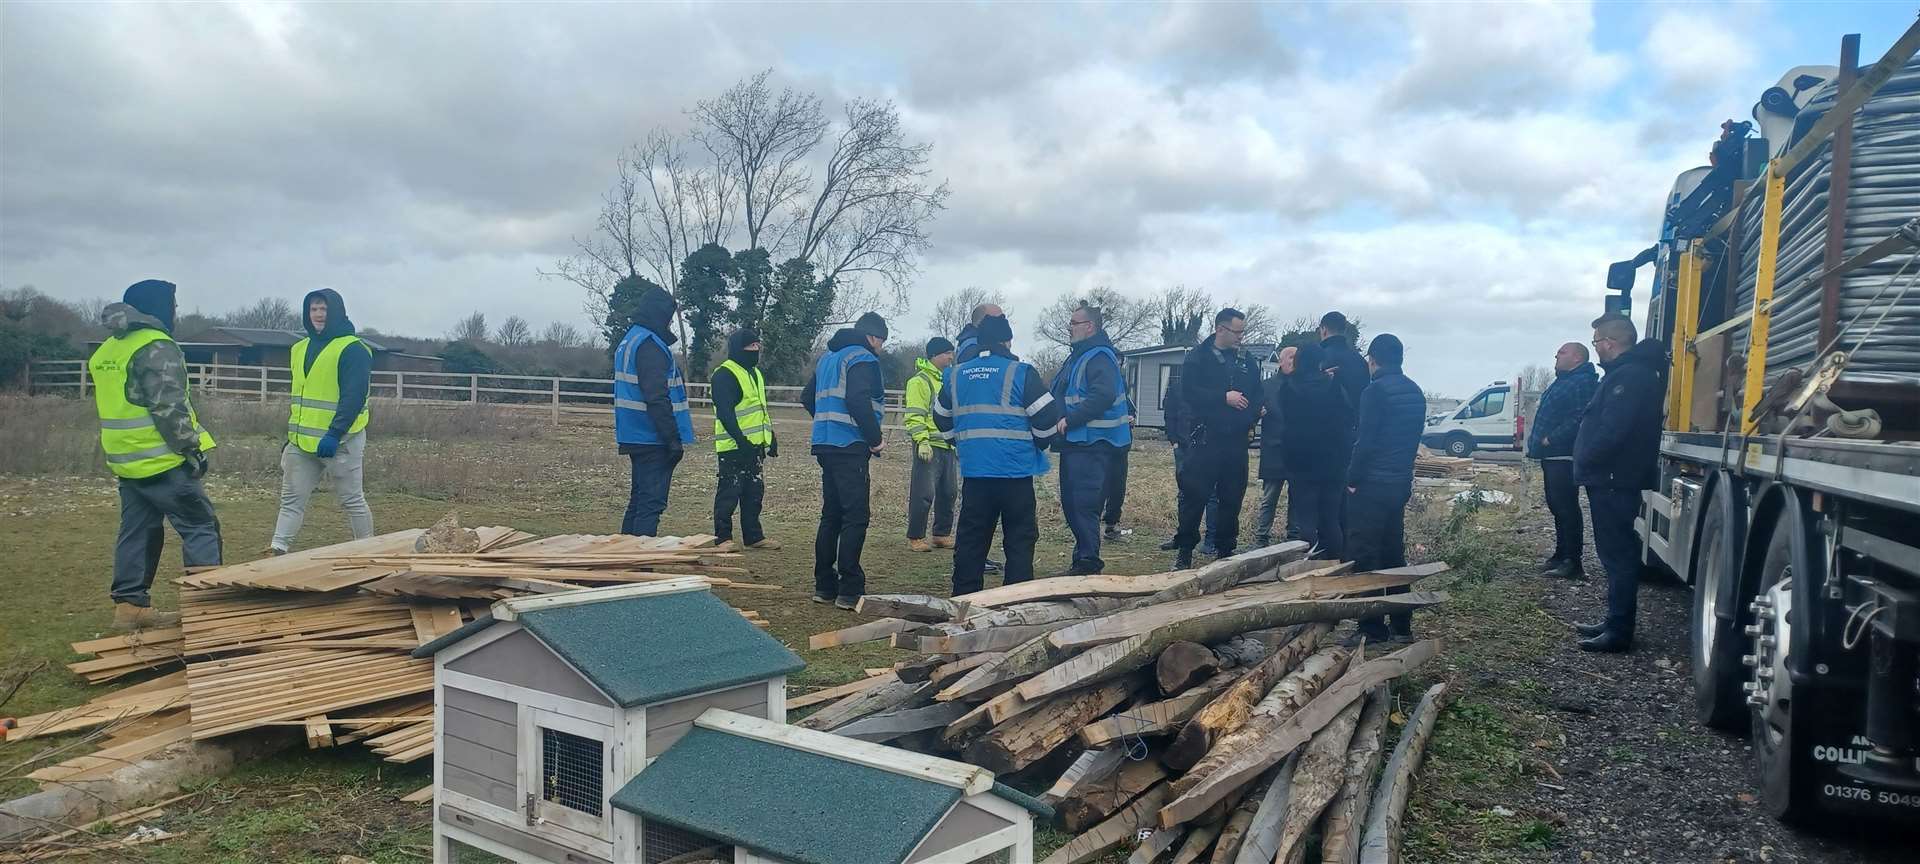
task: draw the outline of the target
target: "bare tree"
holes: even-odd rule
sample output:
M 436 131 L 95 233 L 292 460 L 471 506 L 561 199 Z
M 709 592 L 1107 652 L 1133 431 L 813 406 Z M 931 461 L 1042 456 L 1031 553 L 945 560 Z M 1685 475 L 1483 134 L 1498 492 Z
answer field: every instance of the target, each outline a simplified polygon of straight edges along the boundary
M 549 324 L 542 332 L 539 341 L 543 343 L 560 347 L 576 347 L 582 343 L 582 335 L 578 328 L 571 324 L 560 321 L 556 321 Z
M 1535 394 L 1543 393 L 1548 386 L 1552 384 L 1556 373 L 1551 367 L 1539 364 L 1529 364 L 1521 370 L 1518 379 L 1519 388 L 1520 392 Z
M 507 317 L 498 330 L 494 341 L 501 345 L 511 347 L 525 346 L 532 343 L 533 339 L 531 326 L 525 319 L 517 315 Z
M 484 313 L 476 311 L 459 320 L 448 332 L 447 337 L 450 342 L 460 342 L 481 343 L 487 340 L 489 332 Z
M 1110 340 L 1119 351 L 1152 345 L 1160 333 L 1161 309 L 1153 302 L 1129 297 L 1107 286 L 1098 286 L 1083 293 L 1063 292 L 1042 313 L 1039 333 L 1044 340 L 1063 347 L 1070 347 L 1072 342 L 1067 324 L 1075 308 L 1085 305 L 1100 309 L 1102 325 Z
M 970 323 L 972 310 L 982 304 L 1006 305 L 1007 301 L 1003 292 L 998 289 L 987 289 L 977 286 L 970 286 L 938 300 L 929 318 L 929 323 L 934 333 L 951 337 L 958 333 Z
M 853 282 L 852 274 L 872 274 L 882 277 L 901 303 L 908 280 L 916 271 L 913 258 L 928 246 L 925 227 L 943 207 L 949 191 L 945 183 L 930 187 L 926 167 L 932 144 L 907 142 L 897 108 L 889 101 L 856 99 L 846 105 L 845 123 L 821 172 L 819 185 L 809 204 L 797 209 L 793 224 L 801 225 L 796 256 L 812 261 L 823 278 L 839 283 Z
M 296 311 L 288 300 L 283 297 L 264 297 L 251 305 L 227 314 L 221 318 L 227 326 L 278 330 L 302 329 L 302 310 Z
M 693 115 L 703 124 L 702 141 L 736 177 L 742 207 L 748 249 L 761 248 L 778 251 L 787 225 L 774 233 L 775 242 L 763 244 L 763 236 L 782 209 L 804 195 L 808 181 L 804 161 L 822 140 L 828 126 L 818 97 L 786 88 L 775 98 L 768 85 L 771 69 L 740 82 L 715 99 L 697 102 Z

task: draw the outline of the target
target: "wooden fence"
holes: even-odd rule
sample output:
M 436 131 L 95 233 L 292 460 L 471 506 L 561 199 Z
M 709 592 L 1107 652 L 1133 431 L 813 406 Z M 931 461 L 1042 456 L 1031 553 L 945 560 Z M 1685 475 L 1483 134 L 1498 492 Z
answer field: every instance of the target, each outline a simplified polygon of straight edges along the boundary
M 477 404 L 548 413 L 556 426 L 565 418 L 611 418 L 614 382 L 610 379 L 408 371 L 372 371 L 369 397 L 431 407 L 451 407 Z M 192 391 L 261 402 L 285 401 L 291 388 L 291 372 L 288 368 L 189 363 L 188 372 Z M 36 361 L 28 366 L 25 385 L 30 393 L 88 396 L 92 387 L 84 360 Z M 776 422 L 805 422 L 805 415 L 794 416 L 803 387 L 792 385 L 768 385 L 768 400 L 772 408 L 793 410 L 772 412 Z M 901 429 L 904 391 L 886 390 L 884 428 Z M 688 403 L 706 409 L 699 418 L 712 422 L 709 384 L 688 382 Z

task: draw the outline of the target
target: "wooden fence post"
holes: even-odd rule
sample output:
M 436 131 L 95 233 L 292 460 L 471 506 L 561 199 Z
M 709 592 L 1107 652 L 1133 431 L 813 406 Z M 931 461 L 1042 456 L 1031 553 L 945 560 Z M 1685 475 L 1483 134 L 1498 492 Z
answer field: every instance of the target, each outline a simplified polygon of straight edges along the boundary
M 268 400 L 268 368 L 264 365 L 259 367 L 259 385 L 258 389 L 259 401 L 262 404 L 266 404 Z
M 551 380 L 551 408 L 552 422 L 555 427 L 560 426 L 560 381 L 557 376 Z
M 81 397 L 85 398 L 88 394 L 90 379 L 90 369 L 83 360 L 78 373 L 80 385 L 79 388 Z
M 474 405 L 478 405 L 480 397 L 478 385 L 478 374 L 470 374 L 470 400 Z
M 395 370 L 395 397 L 397 401 L 404 401 L 404 371 L 400 370 Z

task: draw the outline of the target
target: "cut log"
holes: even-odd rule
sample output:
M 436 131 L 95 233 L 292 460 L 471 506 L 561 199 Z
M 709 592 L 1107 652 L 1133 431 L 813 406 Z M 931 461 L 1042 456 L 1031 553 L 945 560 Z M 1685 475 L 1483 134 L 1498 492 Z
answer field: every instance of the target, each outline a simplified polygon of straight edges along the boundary
M 1239 672 L 1231 670 L 1217 673 L 1214 677 L 1171 698 L 1134 706 L 1084 727 L 1077 735 L 1081 743 L 1090 747 L 1101 747 L 1127 738 L 1167 734 L 1178 728 L 1229 688 L 1240 676 Z
M 898 679 L 894 676 L 883 675 L 864 677 L 855 681 L 822 689 L 799 696 L 789 698 L 786 703 L 788 710 L 795 710 L 844 698 Z
M 1235 860 L 1236 864 L 1268 864 L 1275 860 L 1275 851 L 1290 796 L 1297 759 L 1291 757 L 1281 765 L 1267 789 L 1260 797 L 1253 817 L 1248 826 Z
M 1242 580 L 1272 569 L 1283 563 L 1303 558 L 1310 545 L 1302 541 L 1291 541 L 1253 550 L 1215 561 L 1197 569 L 1190 578 L 1133 603 L 1136 608 L 1195 598 L 1226 591 Z
M 1271 771 L 1268 776 L 1263 776 L 1248 790 L 1244 798 L 1230 810 L 1223 822 L 1223 826 L 1210 859 L 1210 864 L 1234 864 L 1249 828 L 1272 778 Z
M 1257 664 L 1283 645 L 1287 644 L 1314 625 L 1294 625 L 1286 627 L 1258 630 L 1239 635 L 1213 646 L 1214 653 L 1221 661 L 1224 668 L 1247 667 Z
M 1254 708 L 1278 682 L 1297 667 L 1309 655 L 1318 650 L 1320 640 L 1332 630 L 1328 624 L 1316 624 L 1245 672 L 1221 695 L 1196 713 L 1162 755 L 1162 760 L 1175 769 L 1184 770 L 1192 767 L 1205 756 L 1219 738 L 1240 727 L 1251 714 Z
M 1161 693 L 1165 695 L 1177 694 L 1212 676 L 1222 668 L 1222 662 L 1212 650 L 1201 644 L 1185 641 L 1177 641 L 1162 650 L 1155 663 L 1155 679 Z
M 1363 701 L 1350 704 L 1336 716 L 1335 720 L 1315 734 L 1295 758 L 1296 764 L 1290 796 L 1286 804 L 1285 815 L 1271 860 L 1277 862 L 1298 858 L 1303 854 L 1307 831 L 1319 818 L 1341 788 L 1344 778 L 1348 752 L 1363 708 Z
M 1191 827 L 1181 845 L 1168 864 L 1197 864 L 1206 853 L 1220 834 L 1223 825 L 1219 822 L 1210 822 Z
M 1041 797 L 1044 802 L 1054 804 L 1114 775 L 1128 759 L 1121 748 L 1086 750 L 1073 761 L 1062 775 Z
M 984 652 L 976 654 L 962 656 L 938 667 L 931 673 L 928 679 L 938 690 L 942 690 L 959 680 L 966 674 L 983 665 L 1000 659 L 1005 654 L 997 652 Z
M 910 633 L 895 633 L 892 638 L 893 647 L 925 653 L 968 654 L 987 652 L 1006 652 L 1036 637 L 1045 635 L 1082 618 L 1063 622 L 1034 625 L 995 626 L 947 635 L 923 636 Z
M 1166 784 L 1156 784 L 1118 812 L 1090 830 L 1075 837 L 1044 860 L 1041 864 L 1083 864 L 1135 838 L 1139 830 L 1151 825 L 1154 812 L 1164 803 L 1167 796 Z
M 952 655 L 940 655 L 936 654 L 916 657 L 896 662 L 893 667 L 893 672 L 900 680 L 912 683 L 920 683 L 930 680 L 934 671 L 939 667 L 951 662 L 956 658 Z
M 1253 740 L 1239 741 L 1227 762 L 1197 782 L 1188 783 L 1184 791 L 1158 815 L 1165 826 L 1186 822 L 1278 762 L 1329 723 L 1347 706 L 1362 697 L 1369 689 L 1401 675 L 1430 659 L 1439 646 L 1431 639 L 1365 663 L 1350 672 L 1282 724 L 1261 724 L 1267 731 L 1251 736 Z M 1255 729 L 1253 720 L 1239 732 Z M 1181 780 L 1186 781 L 1198 775 L 1192 771 Z
M 1057 662 L 1046 635 L 1041 635 L 1005 652 L 1003 656 L 983 664 L 935 694 L 938 701 L 952 701 L 979 698 L 985 698 L 984 694 L 1003 684 L 1019 681 L 1045 669 Z
M 1112 776 L 1099 781 L 1082 784 L 1073 794 L 1063 797 L 1055 806 L 1056 817 L 1063 830 L 1072 833 L 1080 833 L 1116 812 L 1147 790 L 1166 779 L 1166 770 L 1157 760 L 1149 759 L 1135 761 L 1124 758 Z
M 793 725 L 820 731 L 830 731 L 863 717 L 908 706 L 919 696 L 930 691 L 930 685 L 909 683 L 895 679 L 847 697 L 824 708 Z
M 1389 713 L 1389 698 L 1386 686 L 1376 686 L 1367 696 L 1350 748 L 1346 754 L 1341 787 L 1322 820 L 1321 864 L 1357 864 L 1360 834 L 1374 774 L 1382 761 L 1384 749 L 1383 740 Z
M 902 594 L 871 594 L 860 597 L 855 610 L 858 614 L 882 618 L 896 618 L 924 622 L 944 622 L 961 620 L 959 607 L 950 599 L 926 595 Z
M 955 602 L 977 607 L 994 607 L 1041 600 L 1079 596 L 1123 597 L 1150 595 L 1192 578 L 1192 571 L 1175 571 L 1166 573 L 1138 576 L 1097 575 L 1040 579 L 992 588 L 952 598 Z
M 1183 825 L 1172 828 L 1156 829 L 1141 829 L 1149 832 L 1128 857 L 1126 864 L 1152 864 L 1173 847 L 1187 833 Z
M 1440 682 L 1426 691 L 1402 732 L 1371 801 L 1359 853 L 1360 864 L 1399 864 L 1404 813 L 1413 780 L 1442 707 L 1447 685 Z
M 1298 667 L 1280 679 L 1249 712 L 1244 722 L 1217 738 L 1202 758 L 1189 767 L 1188 773 L 1175 782 L 1175 794 L 1182 794 L 1250 748 L 1257 748 L 1263 739 L 1306 705 L 1349 669 L 1351 654 L 1347 649 L 1336 646 L 1326 648 L 1304 659 Z
M 1257 611 L 1276 608 L 1284 609 L 1299 601 L 1353 604 L 1378 601 L 1381 597 L 1342 601 L 1333 599 L 1385 588 L 1403 587 L 1412 581 L 1410 577 L 1373 575 L 1314 578 L 1297 582 L 1259 584 L 1233 589 L 1220 594 L 1126 610 L 1061 628 L 1048 639 L 1053 648 L 1076 651 L 1166 629 L 1170 625 L 1227 617 L 1218 627 L 1199 631 L 1198 635 L 1177 637 L 1208 644 L 1246 631 L 1326 619 L 1304 616 L 1298 613 L 1279 615 L 1269 623 L 1262 622 Z M 1256 622 L 1248 626 L 1240 626 L 1240 616 Z M 1396 595 L 1396 599 L 1432 595 Z M 1357 617 L 1353 614 L 1341 614 L 1336 617 Z M 1361 617 L 1371 616 L 1372 612 L 1362 612 Z
M 834 631 L 812 635 L 809 639 L 809 649 L 816 650 L 882 639 L 918 626 L 913 622 L 903 619 L 881 619 Z
M 1241 580 L 1240 585 L 1256 584 L 1277 581 L 1293 581 L 1318 575 L 1334 575 L 1350 571 L 1352 567 L 1352 562 L 1332 562 L 1322 559 L 1307 559 L 1303 558 L 1281 564 L 1272 570 L 1256 574 Z
M 886 742 L 917 731 L 945 727 L 970 709 L 962 703 L 937 703 L 924 707 L 896 711 L 870 716 L 834 729 L 834 733 L 845 737 L 874 742 Z
M 967 761 L 998 773 L 1012 773 L 1023 769 L 1045 757 L 1067 741 L 1086 724 L 1119 706 L 1145 686 L 1143 679 L 1128 678 L 1057 697 L 1022 713 L 1007 722 L 997 726 L 966 748 Z

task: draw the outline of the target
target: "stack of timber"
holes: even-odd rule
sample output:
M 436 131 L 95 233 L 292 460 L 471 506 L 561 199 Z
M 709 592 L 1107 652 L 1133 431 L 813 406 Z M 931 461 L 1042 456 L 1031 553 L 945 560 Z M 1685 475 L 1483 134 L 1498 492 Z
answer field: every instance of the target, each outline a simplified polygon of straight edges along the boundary
M 1414 472 L 1416 477 L 1461 480 L 1472 480 L 1475 475 L 1475 460 L 1471 458 L 1447 457 L 1422 452 L 1415 457 Z
M 952 598 L 868 594 L 857 608 L 877 620 L 814 637 L 815 648 L 881 639 L 921 653 L 865 680 L 790 700 L 794 708 L 820 706 L 797 725 L 957 758 L 1047 790 L 1060 830 L 1075 836 L 1044 864 L 1079 864 L 1127 848 L 1134 864 L 1164 861 L 1233 864 L 1303 861 L 1312 835 L 1321 835 L 1326 862 L 1394 862 L 1400 821 L 1418 754 L 1439 707 L 1436 693 L 1415 712 L 1404 739 L 1376 793 L 1371 792 L 1388 722 L 1388 684 L 1435 656 L 1439 646 L 1429 640 L 1371 659 L 1332 640 L 1337 622 L 1433 606 L 1446 598 L 1427 591 L 1374 596 L 1446 571 L 1444 562 L 1355 574 L 1351 564 L 1305 559 L 1306 543 L 1288 543 L 1213 562 L 1199 569 L 1136 577 L 1094 576 L 1045 579 Z
M 415 529 L 189 574 L 180 581 L 181 626 L 75 643 L 73 649 L 96 656 L 70 666 L 95 683 L 146 670 L 183 664 L 185 668 L 102 696 L 83 706 L 22 719 L 6 736 L 12 740 L 84 731 L 105 747 L 99 752 L 42 767 L 31 776 L 49 783 L 101 778 L 113 769 L 185 740 L 200 740 L 263 727 L 303 727 L 311 748 L 360 742 L 391 762 L 410 762 L 432 755 L 432 660 L 412 658 L 411 651 L 484 615 L 495 600 L 619 583 L 701 576 L 718 588 L 767 587 L 727 577 L 743 574 L 739 555 L 714 549 L 712 536 L 654 537 L 567 535 L 541 539 L 504 526 L 462 529 L 444 522 L 429 531 Z M 751 622 L 767 626 L 756 612 L 742 612 Z

